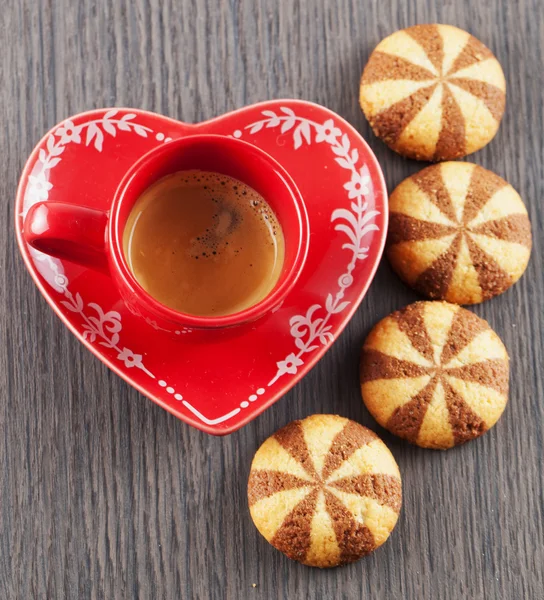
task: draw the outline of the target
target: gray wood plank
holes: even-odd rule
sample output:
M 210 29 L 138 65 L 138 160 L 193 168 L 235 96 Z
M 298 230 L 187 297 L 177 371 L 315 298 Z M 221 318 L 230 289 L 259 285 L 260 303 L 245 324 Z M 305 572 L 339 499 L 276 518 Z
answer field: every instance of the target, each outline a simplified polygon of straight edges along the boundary
M 539 0 L 434 3 L 430 0 L 315 0 L 303 2 L 252 0 L 209 1 L 129 0 L 11 0 L 2 4 L 0 69 L 2 122 L 0 148 L 4 169 L 0 184 L 0 598 L 280 599 L 286 598 L 535 599 L 544 598 L 543 389 L 543 179 L 542 55 L 544 40 L 544 4 Z M 81 347 L 49 309 L 26 272 L 16 249 L 12 224 L 16 184 L 27 155 L 46 130 L 67 115 L 104 105 L 127 105 L 155 111 L 187 121 L 199 121 L 265 98 L 296 97 L 323 103 L 353 123 L 372 144 L 391 188 L 421 166 L 397 157 L 373 137 L 358 107 L 358 81 L 368 54 L 383 36 L 410 24 L 439 21 L 466 28 L 495 50 L 509 81 L 507 111 L 496 140 L 470 159 L 501 174 L 519 190 L 531 214 L 535 243 L 527 275 L 507 293 L 474 309 L 500 333 L 513 359 L 510 401 L 503 420 L 480 440 L 443 454 L 409 446 L 380 430 L 361 404 L 357 375 L 359 348 L 366 333 L 379 318 L 416 298 L 383 263 L 355 318 L 321 363 L 282 400 L 243 430 L 224 439 L 212 438 L 186 426 L 136 393 Z M 252 454 L 265 438 L 288 421 L 316 412 L 337 412 L 378 430 L 395 454 L 403 474 L 405 497 L 401 519 L 387 544 L 371 556 L 349 567 L 327 571 L 312 570 L 289 561 L 263 541 L 250 521 L 244 492 Z

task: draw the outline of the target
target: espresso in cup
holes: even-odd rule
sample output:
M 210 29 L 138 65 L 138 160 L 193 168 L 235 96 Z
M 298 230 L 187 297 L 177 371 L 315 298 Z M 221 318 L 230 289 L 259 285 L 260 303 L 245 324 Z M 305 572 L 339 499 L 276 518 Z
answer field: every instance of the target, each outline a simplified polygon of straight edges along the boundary
M 284 239 L 280 223 L 266 200 L 253 189 L 242 182 L 218 173 L 194 170 L 176 172 L 156 182 L 141 195 L 130 212 L 123 234 L 123 249 L 129 267 L 139 284 L 159 302 L 174 310 L 197 316 L 217 317 L 233 314 L 257 304 L 271 292 L 280 277 L 284 261 Z

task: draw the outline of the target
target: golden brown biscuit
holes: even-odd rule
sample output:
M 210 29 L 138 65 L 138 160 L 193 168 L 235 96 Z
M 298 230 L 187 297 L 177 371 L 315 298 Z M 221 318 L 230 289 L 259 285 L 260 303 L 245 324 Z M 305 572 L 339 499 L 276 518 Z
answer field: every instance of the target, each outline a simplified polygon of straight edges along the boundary
M 417 302 L 388 316 L 375 326 L 364 343 L 360 371 L 362 395 L 367 407 L 378 423 L 394 434 L 422 447 L 446 449 L 480 436 L 497 422 L 507 404 L 509 375 L 507 352 L 501 340 L 485 321 L 467 310 L 445 302 Z
M 492 172 L 470 163 L 447 162 L 426 168 L 403 181 L 394 191 L 389 199 L 390 219 L 387 246 L 387 255 L 394 269 L 403 280 L 423 295 L 460 304 L 475 304 L 502 293 L 520 278 L 527 266 L 532 244 L 530 223 L 524 203 L 513 187 Z
M 291 558 L 309 566 L 330 567 L 352 562 L 369 553 L 385 542 L 396 523 L 401 506 L 401 480 L 397 464 L 387 447 L 373 432 L 353 421 L 334 415 L 314 415 L 300 421 L 293 421 L 265 441 L 254 456 L 248 483 L 248 497 L 251 516 L 259 532 L 276 548 Z
M 360 104 L 376 135 L 395 151 L 407 157 L 422 160 L 439 161 L 462 157 L 482 148 L 495 136 L 505 109 L 505 78 L 500 64 L 487 47 L 465 31 L 449 25 L 429 24 L 419 25 L 398 31 L 381 41 L 372 53 L 363 73 L 360 90 Z

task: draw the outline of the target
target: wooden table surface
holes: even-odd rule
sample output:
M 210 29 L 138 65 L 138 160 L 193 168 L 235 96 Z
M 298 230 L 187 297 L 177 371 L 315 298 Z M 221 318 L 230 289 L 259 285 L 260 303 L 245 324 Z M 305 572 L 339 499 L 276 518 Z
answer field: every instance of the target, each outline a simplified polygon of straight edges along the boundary
M 0 599 L 9 599 L 290 599 L 391 598 L 395 599 L 544 599 L 543 392 L 543 130 L 543 93 L 544 3 L 540 0 L 435 1 L 431 0 L 309 0 L 302 2 L 255 0 L 10 0 L 2 5 L 0 24 L 1 195 L 0 280 Z M 196 122 L 268 98 L 296 97 L 322 103 L 346 118 L 368 139 L 383 168 L 389 188 L 423 166 L 398 157 L 373 136 L 358 106 L 358 79 L 370 52 L 381 38 L 399 28 L 426 22 L 451 23 L 467 29 L 494 50 L 505 70 L 508 88 L 507 111 L 496 139 L 469 159 L 495 171 L 515 186 L 527 204 L 533 225 L 534 249 L 525 277 L 505 294 L 474 308 L 502 336 L 511 356 L 511 399 L 500 423 L 481 439 L 444 453 L 415 448 L 380 430 L 361 403 L 358 382 L 359 347 L 376 320 L 417 298 L 383 263 L 362 305 L 338 341 L 311 373 L 280 401 L 244 429 L 226 438 L 213 438 L 187 426 L 133 390 L 82 347 L 49 308 L 26 272 L 16 246 L 13 228 L 13 204 L 18 177 L 30 151 L 48 129 L 70 114 L 102 106 L 133 106 Z M 249 520 L 245 488 L 252 455 L 263 440 L 286 422 L 318 412 L 335 412 L 363 423 L 381 434 L 401 466 L 405 499 L 400 520 L 389 541 L 371 556 L 344 568 L 320 571 L 290 561 L 266 543 Z

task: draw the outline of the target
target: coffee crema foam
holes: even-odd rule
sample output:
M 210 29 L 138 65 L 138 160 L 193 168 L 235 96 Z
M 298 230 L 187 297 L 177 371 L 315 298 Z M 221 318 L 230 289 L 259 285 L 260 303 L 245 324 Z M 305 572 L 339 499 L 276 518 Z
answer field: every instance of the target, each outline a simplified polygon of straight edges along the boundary
M 273 289 L 281 274 L 284 258 L 284 241 L 282 229 L 272 209 L 263 197 L 241 181 L 216 173 L 192 170 L 182 171 L 166 176 L 147 189 L 137 201 L 130 214 L 124 229 L 123 242 L 124 251 L 129 267 L 142 287 L 158 301 L 178 311 L 200 316 L 222 316 L 241 311 L 259 302 Z

